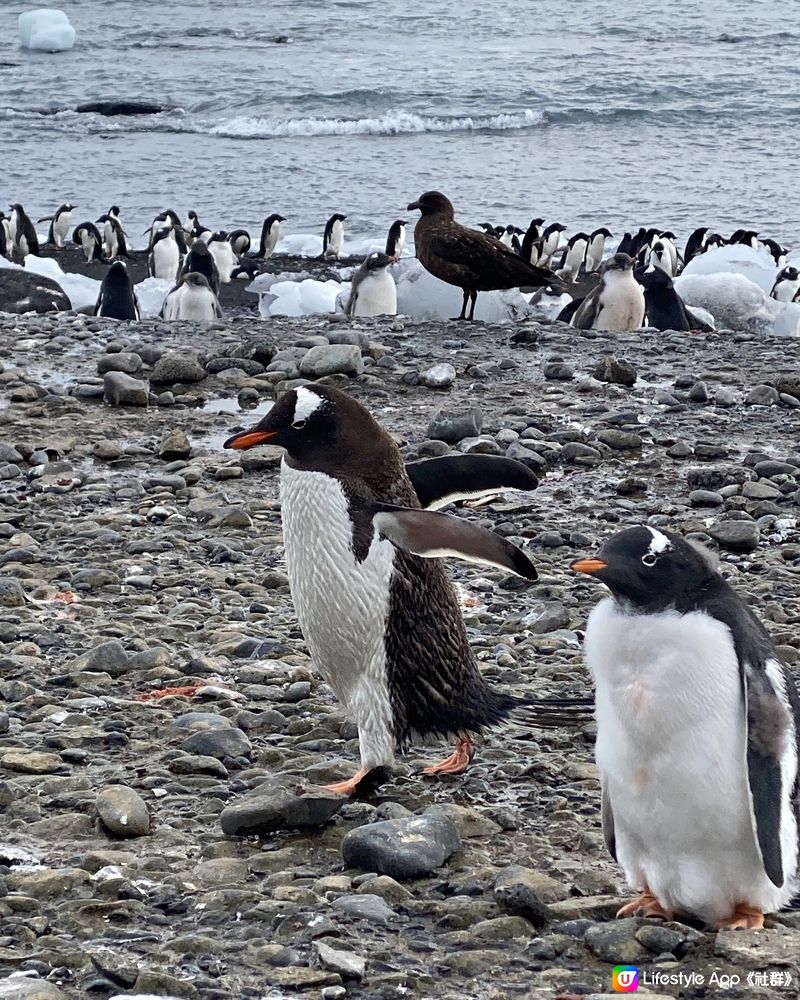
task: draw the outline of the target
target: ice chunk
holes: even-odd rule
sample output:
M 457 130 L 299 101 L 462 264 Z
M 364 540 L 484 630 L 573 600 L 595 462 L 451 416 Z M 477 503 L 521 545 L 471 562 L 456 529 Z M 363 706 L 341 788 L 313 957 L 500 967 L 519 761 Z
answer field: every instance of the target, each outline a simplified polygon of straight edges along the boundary
M 682 272 L 684 276 L 726 274 L 741 274 L 756 284 L 768 294 L 773 286 L 778 269 L 771 254 L 765 247 L 753 248 L 739 244 L 733 244 L 710 250 L 693 258 Z
M 138 298 L 141 317 L 147 317 L 157 316 L 167 294 L 174 285 L 173 280 L 149 277 L 134 285 L 134 290 Z
M 72 49 L 75 42 L 75 31 L 65 13 L 61 10 L 41 8 L 19 14 L 18 25 L 21 48 L 50 52 L 58 52 Z
M 769 297 L 766 291 L 754 281 L 744 275 L 735 273 L 689 274 L 685 272 L 675 280 L 675 288 L 690 308 L 700 307 L 712 313 L 719 327 L 725 327 L 739 331 L 795 336 L 800 330 L 800 305 L 779 302 Z
M 99 292 L 100 282 L 90 278 L 74 273 L 65 273 L 54 259 L 27 255 L 24 269 L 32 273 L 48 277 L 56 281 L 68 297 L 74 309 L 80 309 L 90 305 L 95 305 Z M 16 268 L 20 266 L 0 257 L 0 267 L 9 267 Z
M 398 313 L 416 318 L 437 319 L 457 316 L 461 310 L 462 293 L 459 288 L 445 283 L 429 274 L 415 258 L 404 258 L 394 268 L 398 299 Z M 475 319 L 492 322 L 512 321 L 531 315 L 531 308 L 525 296 L 516 289 L 479 293 L 475 313 Z

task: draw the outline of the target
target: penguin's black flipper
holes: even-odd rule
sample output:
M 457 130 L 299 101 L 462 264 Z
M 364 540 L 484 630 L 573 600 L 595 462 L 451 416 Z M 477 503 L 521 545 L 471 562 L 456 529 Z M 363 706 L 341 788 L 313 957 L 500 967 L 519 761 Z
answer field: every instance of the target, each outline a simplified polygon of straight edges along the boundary
M 461 456 L 447 456 L 406 464 L 406 470 L 422 507 L 426 509 L 435 509 L 456 501 L 494 494 L 505 489 L 528 491 L 536 489 L 540 480 L 532 470 L 520 462 L 498 456 L 484 455 L 465 455 Z
M 610 854 L 614 861 L 617 861 L 615 823 L 610 801 L 606 787 L 602 788 L 601 797 L 601 825 L 605 843 Z
M 592 721 L 594 715 L 595 705 L 593 697 L 578 697 L 574 698 L 555 698 L 551 699 L 515 698 L 517 706 L 514 710 L 514 717 L 528 725 L 545 729 L 584 725 Z
M 794 787 L 797 780 L 798 721 L 800 717 L 799 699 L 792 680 L 784 666 L 774 657 L 758 667 L 745 666 L 743 670 L 747 719 L 747 771 L 757 838 L 766 875 L 777 887 L 783 886 L 785 877 L 781 838 L 782 822 L 788 821 L 781 815 L 791 797 L 784 784 Z M 793 756 L 788 745 L 793 739 L 795 746 Z M 793 761 L 793 773 L 788 773 Z
M 494 566 L 531 580 L 537 580 L 538 574 L 532 562 L 523 551 L 504 538 L 471 522 L 443 513 L 376 503 L 365 508 L 365 513 L 381 536 L 400 549 L 425 558 L 456 557 L 469 562 Z

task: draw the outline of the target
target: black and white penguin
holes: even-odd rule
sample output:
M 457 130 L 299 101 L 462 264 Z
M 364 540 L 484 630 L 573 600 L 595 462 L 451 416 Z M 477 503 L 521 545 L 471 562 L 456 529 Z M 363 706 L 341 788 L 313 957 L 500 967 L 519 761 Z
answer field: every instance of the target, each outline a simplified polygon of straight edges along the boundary
M 539 263 L 542 246 L 541 242 L 543 235 L 543 218 L 538 217 L 531 220 L 527 229 L 524 234 L 520 251 L 520 255 L 534 265 Z
M 222 311 L 217 297 L 204 274 L 194 271 L 190 271 L 182 274 L 176 285 L 166 296 L 159 315 L 166 320 L 181 320 L 208 321 L 222 317 Z
M 344 222 L 347 218 L 345 214 L 335 213 L 330 217 L 326 223 L 323 236 L 323 257 L 331 259 L 338 258 L 341 252 L 344 235 Z
M 144 233 L 149 233 L 148 244 L 148 251 L 152 251 L 154 245 L 162 229 L 167 228 L 173 230 L 175 242 L 181 255 L 185 254 L 188 248 L 186 230 L 178 214 L 173 209 L 167 209 L 158 214 L 151 225 Z
M 614 237 L 608 228 L 601 227 L 594 230 L 589 237 L 589 243 L 586 251 L 585 268 L 587 272 L 593 272 L 597 270 L 603 261 L 606 240 Z
M 592 610 L 586 629 L 585 654 L 596 688 L 597 737 L 596 756 L 601 778 L 603 830 L 607 845 L 639 897 L 619 911 L 618 916 L 642 915 L 673 919 L 673 912 L 690 913 L 720 928 L 762 928 L 765 915 L 788 904 L 798 887 L 800 697 L 765 628 L 740 595 L 721 577 L 708 553 L 673 532 L 642 526 L 621 531 L 604 544 L 596 557 L 575 561 L 571 568 L 599 579 L 612 593 Z
M 207 243 L 213 234 L 211 230 L 201 224 L 196 212 L 192 210 L 187 213 L 187 217 L 191 223 L 191 227 L 184 227 L 189 242 L 200 239 Z
M 687 241 L 683 256 L 684 266 L 690 262 L 694 257 L 704 252 L 706 245 L 709 230 L 708 227 L 700 227 L 695 229 L 689 237 Z
M 217 231 L 211 237 L 207 245 L 217 267 L 220 282 L 227 285 L 231 280 L 233 271 L 237 266 L 239 262 L 227 238 L 227 231 Z
M 349 297 L 345 310 L 346 315 L 368 317 L 382 315 L 397 315 L 397 289 L 390 268 L 397 258 L 378 252 L 374 252 L 368 255 L 353 275 Z
M 139 304 L 129 275 L 125 264 L 119 260 L 112 263 L 103 279 L 95 309 L 95 315 L 122 320 L 132 320 L 140 318 Z
M 756 231 L 741 229 L 734 232 L 730 237 L 728 241 L 729 244 L 737 244 L 747 246 L 753 249 L 757 249 L 758 245 L 758 234 Z
M 795 266 L 790 265 L 783 268 L 778 274 L 770 293 L 770 297 L 779 301 L 786 302 L 794 302 L 800 291 L 800 270 Z
M 386 255 L 395 259 L 400 259 L 404 247 L 406 242 L 406 224 L 405 220 L 396 220 L 390 227 L 387 237 L 385 252 Z
M 63 203 L 52 216 L 40 218 L 38 222 L 50 221 L 47 243 L 59 249 L 64 248 L 71 221 L 71 214 L 76 206 L 69 203 Z
M 786 256 L 789 251 L 772 238 L 766 238 L 761 241 L 762 245 L 769 251 L 772 256 L 776 266 L 781 267 L 785 266 L 785 260 Z
M 259 248 L 256 257 L 261 260 L 266 260 L 270 258 L 279 242 L 282 222 L 286 221 L 285 217 L 277 213 L 273 213 L 265 218 L 262 225 Z
M 635 256 L 635 242 L 633 237 L 630 232 L 626 231 L 621 239 L 616 252 L 619 253 L 623 253 L 629 256 Z
M 557 276 L 565 280 L 574 282 L 585 260 L 586 254 L 590 239 L 589 235 L 582 231 L 571 236 L 568 241 L 561 268 L 556 271 Z
M 353 778 L 328 787 L 350 796 L 370 771 L 393 764 L 396 746 L 405 747 L 415 735 L 438 734 L 457 738 L 457 750 L 426 773 L 461 773 L 475 754 L 471 735 L 503 721 L 520 702 L 491 688 L 480 674 L 470 646 L 454 589 L 438 556 L 450 555 L 494 565 L 531 579 L 537 574 L 527 555 L 503 538 L 460 518 L 424 509 L 394 440 L 355 399 L 334 388 L 316 384 L 287 391 L 255 428 L 235 434 L 224 446 L 241 450 L 267 443 L 285 448 L 281 471 L 281 506 L 286 564 L 297 617 L 315 664 L 358 724 L 362 767 Z M 428 504 L 452 492 L 445 468 L 437 486 L 435 472 L 424 477 Z M 532 710 L 542 720 L 563 713 L 563 707 L 532 703 Z M 469 485 L 468 473 L 458 485 Z
M 719 233 L 715 233 L 708 235 L 706 239 L 705 250 L 720 248 L 726 245 L 728 241 Z
M 600 270 L 600 282 L 584 299 L 573 315 L 571 325 L 578 329 L 598 329 L 624 332 L 641 328 L 644 322 L 645 302 L 642 286 L 637 282 L 633 272 L 634 261 L 629 255 L 616 253 L 605 261 Z
M 119 211 L 115 205 L 112 209 L 96 221 L 104 223 L 103 237 L 104 245 L 104 254 L 109 259 L 128 257 L 126 237 L 118 214 L 112 214 Z
M 513 244 L 513 239 L 517 228 L 513 225 L 509 224 L 504 227 L 498 238 L 499 238 L 500 242 L 509 248 L 512 248 Z
M 13 245 L 9 237 L 10 231 L 7 218 L 4 213 L 0 210 L 0 257 L 2 257 L 10 259 Z
M 12 212 L 10 225 L 15 253 L 18 258 L 23 261 L 28 254 L 39 256 L 39 243 L 34 225 L 21 204 L 16 203 L 10 206 Z
M 482 222 L 484 223 L 479 223 L 477 228 L 482 229 L 487 235 L 494 236 L 496 235 L 496 227 L 488 222 Z
M 560 240 L 561 234 L 567 227 L 558 223 L 554 223 L 546 227 L 542 235 L 542 246 L 539 258 L 538 265 L 542 267 L 549 267 L 552 256 L 558 248 Z
M 181 259 L 174 228 L 170 226 L 163 226 L 154 236 L 150 252 L 148 256 L 148 276 L 175 281 L 178 274 Z
M 664 242 L 658 240 L 647 255 L 646 263 L 660 269 L 672 278 L 674 276 L 673 263 L 673 258 Z
M 86 221 L 80 224 L 73 230 L 72 241 L 81 246 L 87 263 L 91 263 L 102 258 L 103 254 L 103 239 L 100 232 L 94 223 Z
M 654 263 L 649 267 L 638 269 L 634 274 L 644 289 L 647 326 L 653 327 L 661 331 L 669 330 L 684 331 L 705 329 L 711 331 L 709 327 L 692 314 L 675 288 L 671 276 L 662 268 L 656 267 Z
M 220 281 L 217 265 L 205 242 L 201 239 L 197 239 L 189 250 L 183 261 L 179 275 L 178 283 L 183 275 L 191 272 L 202 274 L 206 279 L 209 286 L 217 297 L 219 293 Z
M 240 256 L 245 254 L 250 250 L 251 240 L 249 233 L 243 229 L 237 229 L 228 233 L 227 239 L 236 255 Z

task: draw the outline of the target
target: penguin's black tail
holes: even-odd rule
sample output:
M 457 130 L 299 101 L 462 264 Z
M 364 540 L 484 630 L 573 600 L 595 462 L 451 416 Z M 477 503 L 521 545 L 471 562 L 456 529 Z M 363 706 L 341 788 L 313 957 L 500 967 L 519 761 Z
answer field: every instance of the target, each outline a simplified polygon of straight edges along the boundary
M 541 728 L 580 727 L 594 720 L 594 697 L 581 697 L 579 698 L 523 698 L 515 699 L 516 703 L 513 713 L 514 718 L 534 727 Z

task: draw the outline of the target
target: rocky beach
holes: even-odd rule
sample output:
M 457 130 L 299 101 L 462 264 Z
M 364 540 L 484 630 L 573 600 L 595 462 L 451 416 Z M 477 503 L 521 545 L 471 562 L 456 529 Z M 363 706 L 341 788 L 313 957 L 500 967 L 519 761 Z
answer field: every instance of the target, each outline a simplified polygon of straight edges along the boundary
M 433 780 L 419 777 L 419 768 L 443 755 L 444 746 L 414 746 L 380 788 L 352 803 L 318 786 L 351 775 L 359 760 L 355 729 L 313 667 L 295 619 L 282 557 L 277 448 L 228 453 L 220 445 L 235 429 L 254 424 L 284 388 L 315 378 L 348 389 L 394 434 L 408 460 L 472 451 L 516 457 L 542 473 L 539 489 L 459 511 L 522 545 L 540 569 L 537 583 L 453 563 L 475 656 L 494 685 L 511 693 L 549 697 L 583 696 L 591 691 L 580 648 L 586 619 L 603 588 L 569 573 L 568 564 L 623 526 L 645 523 L 677 529 L 718 549 L 724 573 L 756 609 L 794 673 L 800 664 L 800 341 L 722 329 L 718 335 L 577 331 L 561 323 L 480 324 L 319 316 L 263 321 L 247 316 L 206 324 L 116 321 L 66 314 L 0 318 L 0 975 L 1 1000 L 103 1000 L 124 995 L 235 1000 L 515 1000 L 611 994 L 612 966 L 637 965 L 644 996 L 796 997 L 800 976 L 800 911 L 772 915 L 763 933 L 710 932 L 695 924 L 612 919 L 627 893 L 601 836 L 592 726 L 543 732 L 516 721 L 484 739 L 466 776 Z

